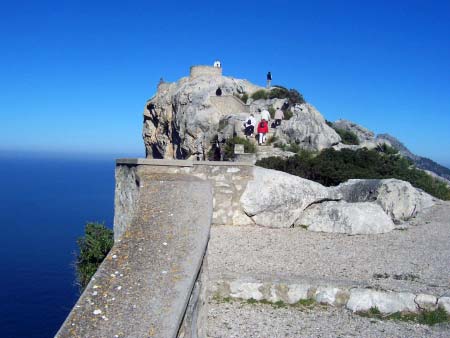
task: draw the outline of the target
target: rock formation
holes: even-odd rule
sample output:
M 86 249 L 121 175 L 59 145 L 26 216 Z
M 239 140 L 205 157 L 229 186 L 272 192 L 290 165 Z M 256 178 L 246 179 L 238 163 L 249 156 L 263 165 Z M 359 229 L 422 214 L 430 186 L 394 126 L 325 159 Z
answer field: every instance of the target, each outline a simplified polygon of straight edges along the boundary
M 410 183 L 395 179 L 375 180 L 350 180 L 336 187 L 325 187 L 318 183 L 279 171 L 254 167 L 253 178 L 248 184 L 240 199 L 241 206 L 244 211 L 257 225 L 276 228 L 285 228 L 295 226 L 301 226 L 311 231 L 333 232 L 351 234 L 376 234 L 388 232 L 394 229 L 394 225 L 410 219 L 426 209 L 434 205 L 435 199 L 426 193 L 413 187 Z
M 244 103 L 232 95 L 251 93 L 261 88 L 247 81 L 223 76 L 219 73 L 202 72 L 196 73 L 197 67 L 192 67 L 190 77 L 185 77 L 174 83 L 163 83 L 158 86 L 158 90 L 155 96 L 147 102 L 144 111 L 144 117 L 143 136 L 148 158 L 185 159 L 197 153 L 205 153 L 219 130 L 223 128 L 220 124 L 228 124 L 227 120 L 231 112 L 226 107 L 235 106 L 234 113 L 238 115 L 248 110 Z M 220 87 L 222 91 L 222 96 L 216 96 L 216 90 Z M 212 67 L 211 67 L 204 67 L 205 71 Z
M 276 135 L 283 143 L 294 143 L 305 149 L 312 150 L 321 150 L 332 146 L 338 144 L 341 140 L 340 136 L 330 127 L 326 123 L 323 117 L 312 105 L 305 103 L 306 104 L 296 105 L 293 109 L 294 116 L 290 119 L 282 123 L 280 128 L 277 130 Z

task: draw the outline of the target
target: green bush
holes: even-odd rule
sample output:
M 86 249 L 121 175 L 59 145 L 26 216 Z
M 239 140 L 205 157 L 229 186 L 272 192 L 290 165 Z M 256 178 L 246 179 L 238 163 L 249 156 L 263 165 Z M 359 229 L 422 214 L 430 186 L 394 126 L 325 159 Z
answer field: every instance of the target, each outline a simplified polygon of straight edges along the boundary
M 244 152 L 249 153 L 255 153 L 256 151 L 256 147 L 254 143 L 250 142 L 250 140 L 236 136 L 235 137 L 228 139 L 227 140 L 225 144 L 224 151 L 224 158 L 225 160 L 229 160 L 233 159 L 234 155 L 234 145 L 237 144 L 243 144 L 244 146 Z
M 268 110 L 270 114 L 271 119 L 274 119 L 275 114 L 275 110 L 273 106 L 269 106 L 271 107 L 268 107 Z
M 287 120 L 291 119 L 293 117 L 293 113 L 290 108 L 286 108 L 288 109 L 285 109 L 284 114 L 284 119 Z
M 295 89 L 292 89 L 288 90 L 288 89 L 282 86 L 273 86 L 276 88 L 271 89 L 269 93 L 268 94 L 268 98 L 271 99 L 275 98 L 284 99 L 288 99 L 290 105 L 301 104 L 306 102 L 303 97 L 304 96 Z
M 271 89 L 268 95 L 269 100 L 270 99 L 277 98 L 281 99 L 288 98 L 289 96 L 289 90 L 281 86 L 275 86 L 275 87 Z
M 345 129 L 336 128 L 332 127 L 341 138 L 342 139 L 342 143 L 350 145 L 359 145 L 359 140 L 356 134 L 350 131 L 344 130 Z
M 292 105 L 298 104 L 302 104 L 306 102 L 302 94 L 300 93 L 295 89 L 290 89 L 289 92 L 289 103 Z
M 240 98 L 244 104 L 246 104 L 248 100 L 248 94 L 246 93 L 244 93 Z
M 255 92 L 251 95 L 251 97 L 253 100 L 266 99 L 268 98 L 268 94 L 266 90 L 262 89 Z
M 263 167 L 282 171 L 312 180 L 316 181 L 326 186 L 335 186 L 351 178 L 370 179 L 375 179 L 394 178 L 410 182 L 414 186 L 421 189 L 438 198 L 445 200 L 450 200 L 450 189 L 443 183 L 437 180 L 423 171 L 411 166 L 411 162 L 407 159 L 396 154 L 388 154 L 380 152 L 376 150 L 369 150 L 365 148 L 356 150 L 345 149 L 338 151 L 330 148 L 322 151 L 316 155 L 307 151 L 301 151 L 296 155 L 285 160 L 277 157 L 271 157 L 260 160 L 256 164 Z
M 94 222 L 88 222 L 85 227 L 85 236 L 78 238 L 77 242 L 79 249 L 75 264 L 77 281 L 81 290 L 84 290 L 91 278 L 95 273 L 102 262 L 114 244 L 113 231 L 102 224 Z

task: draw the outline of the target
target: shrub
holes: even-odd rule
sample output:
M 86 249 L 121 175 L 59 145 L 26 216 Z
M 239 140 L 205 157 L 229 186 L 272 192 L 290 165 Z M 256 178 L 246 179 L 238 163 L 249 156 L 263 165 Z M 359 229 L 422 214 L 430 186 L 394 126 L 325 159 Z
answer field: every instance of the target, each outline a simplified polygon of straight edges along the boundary
M 289 97 L 289 103 L 292 105 L 305 103 L 306 102 L 302 94 L 300 93 L 295 89 L 290 89 L 288 99 Z
M 342 143 L 350 145 L 359 145 L 359 140 L 356 134 L 350 131 L 333 127 L 334 129 L 342 139 Z
M 271 89 L 269 93 L 268 94 L 268 98 L 270 99 L 277 98 L 284 99 L 288 99 L 290 105 L 301 104 L 306 102 L 303 97 L 304 96 L 295 89 L 292 89 L 288 90 L 287 88 L 280 86 L 275 86 L 275 88 Z
M 260 160 L 256 164 L 263 167 L 282 171 L 321 183 L 326 186 L 332 186 L 337 185 L 351 178 L 372 179 L 394 178 L 410 182 L 414 186 L 421 189 L 438 198 L 445 200 L 450 200 L 450 190 L 446 184 L 437 180 L 423 171 L 411 166 L 411 162 L 407 159 L 403 157 L 379 152 L 375 150 L 369 150 L 365 148 L 355 150 L 345 149 L 338 151 L 331 148 L 323 150 L 316 155 L 314 153 L 303 150 L 293 157 L 286 159 L 271 157 Z
M 293 113 L 289 107 L 286 110 L 285 108 L 284 115 L 284 119 L 287 120 L 291 119 L 293 117 Z
M 244 146 L 244 151 L 247 153 L 254 153 L 256 152 L 256 148 L 255 144 L 249 141 L 248 139 L 235 136 L 235 137 L 228 139 L 227 140 L 225 144 L 224 151 L 224 159 L 227 160 L 231 160 L 234 156 L 234 145 L 237 144 L 243 144 Z
M 94 222 L 88 222 L 85 227 L 85 236 L 78 238 L 77 242 L 79 249 L 75 264 L 77 281 L 80 287 L 81 291 L 85 288 L 96 271 L 114 244 L 113 231 L 102 224 Z
M 248 100 L 248 94 L 246 93 L 244 93 L 240 98 L 244 104 L 246 104 Z
M 289 90 L 281 86 L 275 86 L 275 88 L 272 88 L 268 94 L 268 98 L 270 99 L 277 98 L 281 99 L 288 98 L 289 96 Z
M 266 99 L 268 98 L 268 95 L 266 90 L 262 89 L 255 92 L 251 95 L 251 97 L 253 100 Z
M 268 107 L 268 110 L 270 114 L 271 119 L 274 119 L 275 114 L 275 110 L 273 106 L 269 106 L 271 107 Z

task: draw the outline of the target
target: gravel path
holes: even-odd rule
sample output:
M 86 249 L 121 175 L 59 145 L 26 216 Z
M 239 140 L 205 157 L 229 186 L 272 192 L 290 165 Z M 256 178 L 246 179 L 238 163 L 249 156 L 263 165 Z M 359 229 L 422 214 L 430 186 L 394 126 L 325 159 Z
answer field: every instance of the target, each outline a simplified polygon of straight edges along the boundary
M 266 338 L 287 337 L 312 337 L 316 338 L 335 337 L 363 337 L 368 338 L 403 337 L 408 338 L 439 337 L 446 338 L 450 337 L 450 326 L 447 324 L 430 327 L 425 325 L 388 320 L 380 320 L 361 317 L 341 308 L 326 308 L 317 306 L 311 309 L 301 309 L 292 307 L 280 308 L 275 308 L 270 305 L 260 304 L 252 304 L 236 301 L 229 303 L 219 303 L 212 301 L 209 306 L 207 329 L 207 336 L 213 338 L 227 338 L 262 337 Z
M 240 227 L 220 226 L 212 228 L 208 252 L 209 275 L 211 279 L 228 277 L 232 278 L 246 276 L 264 279 L 319 281 L 337 285 L 352 285 L 381 287 L 389 290 L 400 291 L 421 292 L 436 295 L 450 294 L 450 203 L 442 202 L 412 221 L 406 230 L 397 230 L 387 234 L 350 236 L 337 234 L 316 233 L 307 231 L 301 228 L 271 229 L 256 227 Z

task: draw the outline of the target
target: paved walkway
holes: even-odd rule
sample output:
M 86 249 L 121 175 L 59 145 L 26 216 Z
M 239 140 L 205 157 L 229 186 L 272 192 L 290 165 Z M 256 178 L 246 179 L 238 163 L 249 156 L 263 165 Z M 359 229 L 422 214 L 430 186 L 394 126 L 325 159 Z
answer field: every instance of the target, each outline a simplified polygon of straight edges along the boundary
M 208 257 L 210 279 L 252 277 L 263 281 L 278 280 L 285 281 L 322 282 L 338 286 L 346 286 L 373 287 L 402 292 L 425 293 L 437 296 L 450 295 L 450 203 L 444 201 L 412 221 L 407 230 L 397 230 L 387 234 L 351 236 L 310 232 L 301 228 L 279 229 L 271 229 L 255 227 L 237 227 L 223 226 L 213 227 L 209 244 Z
M 278 308 L 265 304 L 251 304 L 239 301 L 223 302 L 212 301 L 209 305 L 207 328 L 207 337 L 212 338 L 277 338 L 294 337 L 299 338 L 303 337 L 314 338 L 347 338 L 351 337 L 364 338 L 448 338 L 450 334 L 450 326 L 446 324 L 437 325 L 432 327 L 408 322 L 372 319 L 358 316 L 342 308 L 338 308 L 317 306 L 311 309 L 295 307 L 288 307 Z

